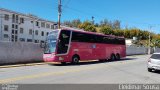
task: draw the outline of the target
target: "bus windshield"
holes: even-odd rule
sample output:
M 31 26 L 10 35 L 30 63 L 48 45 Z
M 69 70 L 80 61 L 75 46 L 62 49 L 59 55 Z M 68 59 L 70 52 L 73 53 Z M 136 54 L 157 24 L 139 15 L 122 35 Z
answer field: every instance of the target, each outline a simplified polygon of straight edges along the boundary
M 55 52 L 56 48 L 57 41 L 59 32 L 58 30 L 54 30 L 56 31 L 52 31 L 51 34 L 50 32 L 47 38 L 46 45 L 44 52 L 46 54 L 50 54 Z

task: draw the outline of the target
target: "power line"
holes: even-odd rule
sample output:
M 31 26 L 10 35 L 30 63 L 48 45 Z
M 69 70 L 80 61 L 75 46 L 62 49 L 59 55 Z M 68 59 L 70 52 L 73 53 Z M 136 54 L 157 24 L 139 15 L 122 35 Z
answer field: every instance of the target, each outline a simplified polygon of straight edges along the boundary
M 62 6 L 63 10 L 63 14 L 66 10 L 66 7 L 68 7 L 68 3 L 69 4 L 71 0 L 68 0 L 64 6 Z

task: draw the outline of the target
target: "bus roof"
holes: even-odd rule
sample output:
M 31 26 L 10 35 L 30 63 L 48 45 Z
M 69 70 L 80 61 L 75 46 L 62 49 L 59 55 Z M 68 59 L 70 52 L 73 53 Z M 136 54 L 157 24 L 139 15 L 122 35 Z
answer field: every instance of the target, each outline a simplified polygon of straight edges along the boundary
M 117 38 L 124 38 L 124 36 L 120 36 L 110 35 L 106 35 L 102 33 L 92 32 L 82 30 L 84 29 L 79 29 L 64 27 L 66 28 L 62 28 L 58 30 L 69 30 L 77 32 L 87 33 L 88 34 L 92 34 L 99 35 L 112 37 Z

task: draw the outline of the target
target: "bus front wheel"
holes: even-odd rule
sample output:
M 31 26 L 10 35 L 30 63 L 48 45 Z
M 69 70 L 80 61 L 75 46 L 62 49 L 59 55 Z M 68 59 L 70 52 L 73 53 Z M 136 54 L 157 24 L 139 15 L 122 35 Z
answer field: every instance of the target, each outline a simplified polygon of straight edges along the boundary
M 75 54 L 72 58 L 72 64 L 78 64 L 79 62 L 79 57 L 76 55 Z

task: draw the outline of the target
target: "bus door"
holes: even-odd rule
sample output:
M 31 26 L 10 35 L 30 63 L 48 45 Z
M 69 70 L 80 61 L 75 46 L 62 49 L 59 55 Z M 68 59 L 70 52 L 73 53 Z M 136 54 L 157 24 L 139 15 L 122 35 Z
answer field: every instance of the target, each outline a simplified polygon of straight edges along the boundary
M 62 30 L 59 37 L 58 44 L 57 54 L 67 54 L 67 53 L 69 49 L 69 46 L 70 42 L 69 44 L 70 40 L 71 31 L 63 30 Z

